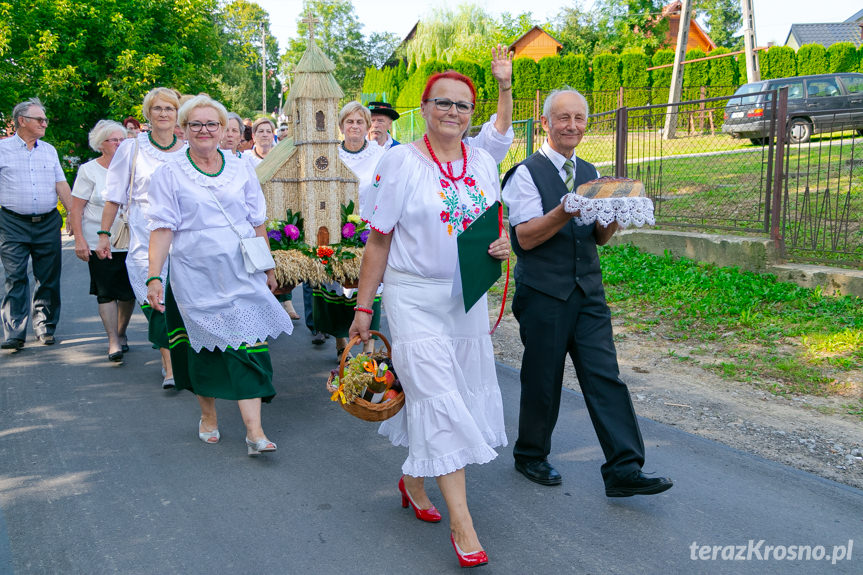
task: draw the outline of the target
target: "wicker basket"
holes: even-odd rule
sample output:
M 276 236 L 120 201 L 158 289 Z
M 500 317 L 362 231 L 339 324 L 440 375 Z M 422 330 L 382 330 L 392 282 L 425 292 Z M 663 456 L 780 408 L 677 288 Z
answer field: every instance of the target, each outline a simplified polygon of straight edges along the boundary
M 395 415 L 403 407 L 405 399 L 404 392 L 400 391 L 396 397 L 388 401 L 380 403 L 371 403 L 359 397 L 350 403 L 337 402 L 346 411 L 357 418 L 367 421 L 383 421 Z M 345 365 L 350 349 L 362 340 L 356 335 L 348 343 L 340 358 L 339 371 L 339 378 L 343 377 Z M 379 337 L 386 346 L 387 356 L 391 359 L 391 345 L 385 336 L 379 332 L 371 329 L 370 333 Z M 326 385 L 328 393 L 333 394 L 337 389 L 333 384 L 334 377 L 331 373 Z

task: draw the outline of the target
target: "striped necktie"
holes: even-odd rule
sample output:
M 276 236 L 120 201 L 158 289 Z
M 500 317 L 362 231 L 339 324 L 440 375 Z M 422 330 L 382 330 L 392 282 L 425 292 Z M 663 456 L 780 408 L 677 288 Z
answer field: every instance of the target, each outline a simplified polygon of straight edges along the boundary
M 567 159 L 564 164 L 563 167 L 566 174 L 566 177 L 564 181 L 566 187 L 569 192 L 573 192 L 574 176 L 574 165 L 572 159 Z

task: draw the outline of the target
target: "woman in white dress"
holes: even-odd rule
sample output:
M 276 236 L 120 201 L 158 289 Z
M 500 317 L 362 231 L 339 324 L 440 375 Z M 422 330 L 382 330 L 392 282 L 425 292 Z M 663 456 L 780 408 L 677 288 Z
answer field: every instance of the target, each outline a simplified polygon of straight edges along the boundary
M 100 156 L 80 166 L 72 191 L 72 203 L 69 219 L 74 235 L 76 256 L 88 264 L 90 275 L 90 293 L 97 296 L 98 311 L 108 338 L 108 360 L 116 362 L 122 361 L 124 353 L 129 350 L 126 332 L 135 305 L 135 296 L 130 284 L 125 263 L 127 252 L 125 248 L 121 250 L 111 247 L 112 259 L 99 259 L 92 250 L 99 242 L 98 230 L 101 226 L 102 211 L 105 203 L 104 196 L 108 167 L 118 147 L 126 138 L 126 129 L 119 123 L 107 120 L 100 120 L 89 134 L 89 145 L 94 151 L 101 152 Z
M 423 478 L 436 477 L 450 513 L 451 538 L 461 566 L 477 566 L 489 561 L 475 531 L 467 505 L 464 466 L 473 463 L 486 463 L 496 457 L 494 447 L 506 445 L 501 395 L 497 384 L 486 302 L 484 296 L 466 315 L 461 297 L 451 297 L 457 261 L 456 236 L 499 197 L 498 171 L 494 161 L 483 149 L 468 148 L 460 141 L 474 108 L 475 91 L 469 78 L 452 71 L 431 76 L 423 94 L 422 114 L 428 129 L 423 139 L 388 150 L 373 176 L 378 198 L 387 198 L 371 208 L 370 223 L 373 229 L 365 249 L 359 285 L 358 304 L 350 333 L 368 341 L 370 320 L 369 305 L 381 280 L 384 285 L 384 302 L 391 332 L 394 366 L 405 391 L 406 407 L 379 428 L 395 444 L 409 447 L 399 483 L 403 506 L 412 505 L 418 519 L 434 522 L 442 518 L 424 491 Z M 504 237 L 491 243 L 488 253 L 496 259 L 505 260 L 510 250 Z
M 246 443 L 250 455 L 277 450 L 264 433 L 261 424 L 261 403 L 275 397 L 267 338 L 292 331 L 291 320 L 271 292 L 277 287 L 273 270 L 248 274 L 240 247 L 240 237 L 266 237 L 266 206 L 261 187 L 251 164 L 221 151 L 218 146 L 228 117 L 224 107 L 204 94 L 185 102 L 178 115 L 189 145 L 182 157 L 161 167 L 152 177 L 148 215 L 150 242 L 148 298 L 154 309 L 166 312 L 177 388 L 191 390 L 198 398 L 201 410 L 198 432 L 200 440 L 210 444 L 219 442 L 215 398 L 237 400 L 246 430 Z M 161 271 L 170 252 L 169 281 L 166 289 Z
M 162 389 L 171 389 L 175 386 L 169 351 L 167 330 L 163 314 L 153 310 L 147 300 L 145 281 L 147 277 L 149 232 L 145 214 L 148 204 L 148 191 L 151 176 L 159 166 L 182 155 L 185 145 L 174 133 L 179 103 L 179 97 L 176 91 L 161 86 L 150 91 L 143 100 L 142 110 L 151 127 L 150 131 L 140 133 L 137 138 L 124 141 L 117 150 L 108 170 L 106 178 L 105 206 L 102 213 L 99 243 L 96 249 L 98 258 L 111 258 L 110 229 L 121 206 L 126 210 L 130 233 L 129 247 L 126 263 L 130 279 L 136 298 L 149 322 L 149 341 L 160 349 L 162 357 Z M 130 189 L 130 178 L 134 167 L 134 180 Z

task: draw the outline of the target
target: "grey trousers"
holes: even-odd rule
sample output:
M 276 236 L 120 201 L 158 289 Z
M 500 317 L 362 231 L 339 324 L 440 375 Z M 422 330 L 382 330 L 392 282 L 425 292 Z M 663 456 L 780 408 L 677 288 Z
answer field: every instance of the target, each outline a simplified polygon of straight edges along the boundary
M 28 264 L 31 259 L 35 284 L 35 289 L 32 298 L 32 321 L 34 333 L 40 335 L 54 333 L 60 315 L 60 282 L 62 255 L 60 232 L 63 220 L 57 210 L 39 222 L 32 223 L 0 210 L 0 257 L 5 273 L 5 292 L 0 309 L 5 339 L 26 340 L 27 321 L 31 316 L 30 289 L 28 275 Z

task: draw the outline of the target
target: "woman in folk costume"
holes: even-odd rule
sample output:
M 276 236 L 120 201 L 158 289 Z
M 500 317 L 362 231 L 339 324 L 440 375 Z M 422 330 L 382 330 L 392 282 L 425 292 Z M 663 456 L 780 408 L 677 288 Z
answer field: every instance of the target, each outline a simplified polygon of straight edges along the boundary
M 292 331 L 291 320 L 271 292 L 276 286 L 274 271 L 247 273 L 239 238 L 266 237 L 266 207 L 261 187 L 251 164 L 219 149 L 228 114 L 221 104 L 202 94 L 184 104 L 178 117 L 189 144 L 182 157 L 161 167 L 152 177 L 148 215 L 150 246 L 148 299 L 155 310 L 166 310 L 177 388 L 191 390 L 198 398 L 201 410 L 198 432 L 200 440 L 211 444 L 219 442 L 215 398 L 237 400 L 246 429 L 246 443 L 250 455 L 276 450 L 276 444 L 268 439 L 261 426 L 261 404 L 275 397 L 267 338 Z M 170 259 L 168 285 L 161 274 L 166 259 Z
M 469 78 L 451 70 L 430 77 L 422 97 L 422 113 L 428 130 L 421 140 L 387 150 L 373 176 L 379 202 L 370 209 L 371 233 L 364 252 L 355 317 L 350 333 L 368 341 L 371 320 L 370 303 L 381 280 L 384 285 L 383 300 L 392 336 L 392 359 L 405 393 L 405 408 L 379 427 L 392 443 L 409 447 L 399 483 L 403 506 L 412 505 L 417 518 L 431 523 L 442 519 L 424 490 L 424 477 L 436 477 L 449 512 L 452 544 L 463 568 L 484 564 L 489 560 L 475 532 L 466 499 L 465 466 L 489 462 L 497 456 L 494 447 L 506 445 L 501 396 L 497 383 L 485 296 L 465 314 L 462 297 L 451 297 L 457 265 L 457 235 L 499 198 L 498 168 L 490 155 L 481 149 L 467 147 L 461 140 L 474 108 L 475 90 Z M 499 238 L 489 246 L 488 253 L 496 259 L 507 259 L 509 248 L 506 238 Z
M 179 97 L 176 91 L 161 86 L 150 91 L 143 100 L 142 109 L 144 116 L 150 122 L 151 129 L 121 143 L 112 160 L 106 176 L 105 206 L 102 213 L 99 243 L 95 250 L 99 259 L 111 258 L 111 246 L 110 229 L 122 205 L 128 219 L 130 237 L 126 262 L 129 278 L 136 297 L 149 322 L 149 340 L 160 349 L 162 357 L 162 389 L 174 388 L 174 377 L 168 349 L 168 339 L 164 315 L 152 309 L 147 300 L 145 281 L 147 277 L 149 232 L 146 225 L 146 214 L 150 179 L 155 170 L 163 164 L 182 155 L 185 145 L 174 133 L 179 105 Z

